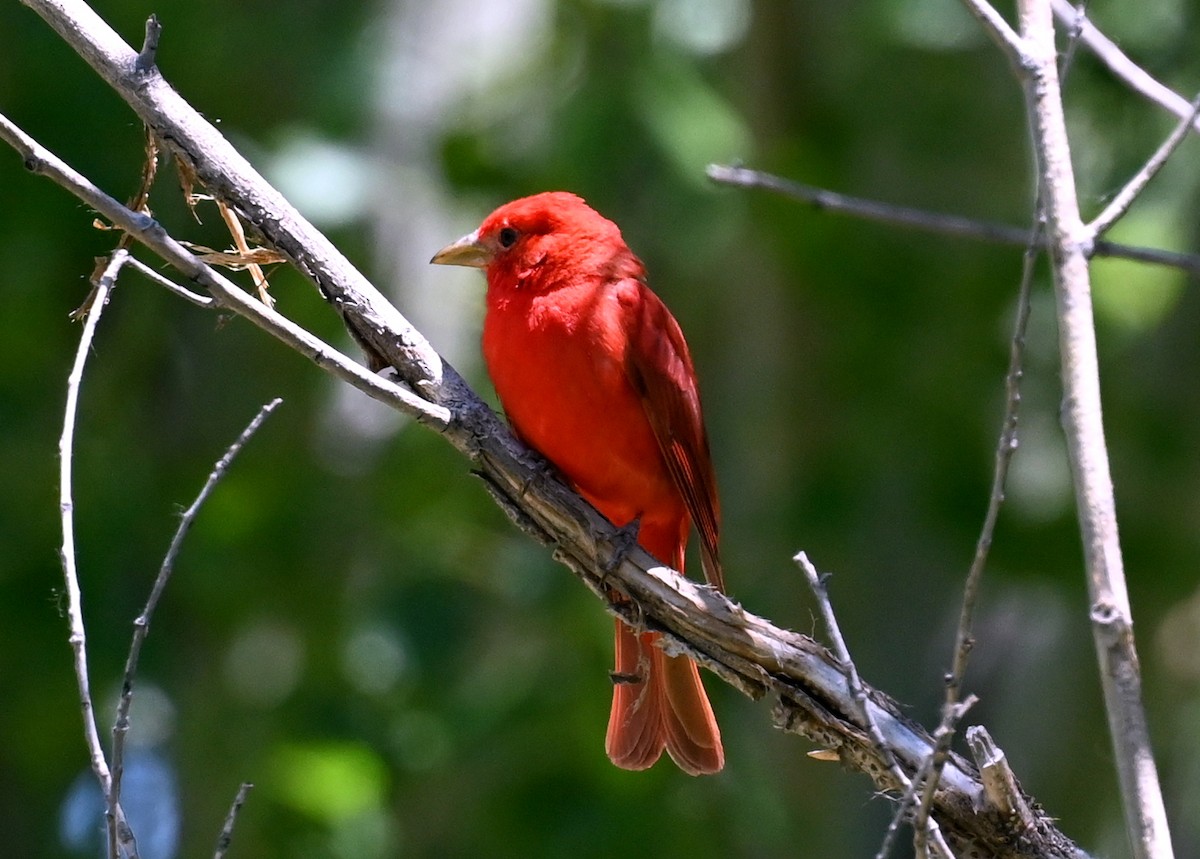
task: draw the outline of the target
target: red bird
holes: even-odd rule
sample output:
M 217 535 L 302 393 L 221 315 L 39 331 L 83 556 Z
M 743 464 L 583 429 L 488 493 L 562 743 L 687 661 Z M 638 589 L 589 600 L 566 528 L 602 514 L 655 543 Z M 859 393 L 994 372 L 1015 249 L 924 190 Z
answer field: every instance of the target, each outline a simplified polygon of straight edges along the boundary
M 515 434 L 550 461 L 580 493 L 618 528 L 638 520 L 638 542 L 653 556 L 681 571 L 693 521 L 698 528 L 704 572 L 710 584 L 724 590 L 718 551 L 719 506 L 694 367 L 680 327 L 663 303 L 647 286 L 643 264 L 626 245 L 617 226 L 570 192 L 548 192 L 510 202 L 490 214 L 477 230 L 439 251 L 431 262 L 479 267 L 486 271 L 487 291 L 482 348 L 489 373 Z M 682 770 L 693 775 L 718 772 L 725 762 L 719 730 L 695 663 L 686 657 L 670 657 L 653 644 L 658 633 L 638 634 L 617 619 L 614 691 L 606 742 L 607 755 L 617 766 L 634 770 L 649 768 L 665 750 Z

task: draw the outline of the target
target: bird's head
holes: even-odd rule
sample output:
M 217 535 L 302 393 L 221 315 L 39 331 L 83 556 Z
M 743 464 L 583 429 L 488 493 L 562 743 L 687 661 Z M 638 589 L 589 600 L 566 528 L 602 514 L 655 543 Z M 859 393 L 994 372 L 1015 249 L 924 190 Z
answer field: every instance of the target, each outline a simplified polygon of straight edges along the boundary
M 567 192 L 555 191 L 542 193 L 510 202 L 493 211 L 475 231 L 450 244 L 433 256 L 431 263 L 477 267 L 486 271 L 490 288 L 526 288 L 539 292 L 554 289 L 569 277 L 589 276 L 612 277 L 641 276 L 642 267 L 625 244 L 616 225 L 598 213 L 579 197 Z

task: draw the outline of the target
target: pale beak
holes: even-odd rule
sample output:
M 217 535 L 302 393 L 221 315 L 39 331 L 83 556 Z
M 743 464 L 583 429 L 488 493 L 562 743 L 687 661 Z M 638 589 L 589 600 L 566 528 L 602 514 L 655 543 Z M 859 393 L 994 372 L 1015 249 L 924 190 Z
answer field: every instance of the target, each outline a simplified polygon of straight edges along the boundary
M 438 251 L 431 260 L 431 264 L 457 265 L 481 268 L 486 268 L 493 258 L 493 252 L 481 242 L 477 231 L 463 237 Z

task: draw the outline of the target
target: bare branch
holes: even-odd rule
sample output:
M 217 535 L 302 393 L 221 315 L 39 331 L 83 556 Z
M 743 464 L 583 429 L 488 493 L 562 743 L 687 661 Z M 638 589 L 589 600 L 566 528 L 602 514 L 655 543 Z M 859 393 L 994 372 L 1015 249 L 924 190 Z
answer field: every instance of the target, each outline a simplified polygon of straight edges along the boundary
M 1015 67 L 1023 61 L 1025 52 L 1021 37 L 987 0 L 962 0 L 967 10 L 983 24 L 985 31 L 993 40 Z
M 1027 821 L 1033 819 L 1030 810 L 1004 754 L 996 745 L 986 730 L 980 726 L 973 726 L 967 729 L 966 738 L 982 777 L 987 801 L 1002 813 L 1013 817 L 1020 821 Z
M 950 672 L 946 676 L 941 721 L 935 732 L 936 746 L 931 764 L 931 775 L 924 787 L 917 820 L 928 814 L 954 733 L 954 726 L 961 718 L 960 695 L 974 641 L 974 617 L 983 575 L 1002 505 L 1009 468 L 1018 443 L 1017 432 L 1025 338 L 1029 317 L 1033 275 L 1044 232 L 1040 199 L 1036 206 L 1040 215 L 1029 233 L 1018 292 L 1017 308 L 1005 381 L 1005 406 L 999 438 L 994 457 L 993 475 L 986 512 L 964 587 Z
M 247 798 L 249 792 L 254 786 L 250 783 L 242 783 L 239 788 L 225 820 L 219 837 L 213 859 L 224 859 L 232 840 L 233 830 L 238 816 Z
M 202 295 L 187 289 L 166 277 L 156 270 L 130 255 L 127 264 L 155 283 L 165 288 L 177 296 L 195 305 L 205 308 L 212 308 L 216 303 L 214 298 Z
M 32 172 L 52 179 L 172 264 L 191 280 L 208 289 L 222 306 L 243 316 L 310 359 L 323 369 L 367 394 L 425 423 L 441 428 L 451 415 L 445 407 L 430 403 L 410 390 L 392 383 L 364 370 L 361 366 L 277 312 L 252 299 L 234 284 L 198 259 L 172 237 L 152 218 L 130 210 L 72 169 L 0 114 L 0 138 L 8 142 L 23 155 L 26 167 Z
M 1121 51 L 1119 47 L 1099 30 L 1087 17 L 1083 10 L 1075 7 L 1067 0 L 1051 0 L 1054 15 L 1071 26 L 1079 28 L 1079 38 L 1109 69 L 1117 78 L 1123 81 L 1134 91 L 1182 119 L 1189 115 L 1192 109 L 1187 99 L 1159 82 Z M 1193 126 L 1200 132 L 1200 119 L 1193 119 Z
M 868 220 L 936 233 L 1016 246 L 1024 246 L 1030 237 L 1027 229 L 993 222 L 982 221 L 864 199 L 810 186 L 760 171 L 722 165 L 710 165 L 707 171 L 709 178 L 718 183 L 738 187 L 764 189 L 808 203 L 819 209 L 845 213 Z M 1095 242 L 1091 250 L 1094 256 L 1126 259 L 1178 268 L 1200 277 L 1200 256 L 1158 249 L 1132 246 L 1100 240 Z M 1049 239 L 1043 238 L 1042 248 Z
M 113 779 L 100 739 L 90 686 L 85 629 L 75 549 L 72 467 L 79 396 L 84 372 L 98 322 L 121 268 L 128 259 L 128 251 L 117 249 L 95 281 L 96 297 L 87 315 L 68 382 L 62 434 L 59 443 L 60 467 L 60 508 L 63 539 L 61 553 L 67 596 L 67 609 L 70 632 L 69 640 L 74 656 L 74 667 L 82 711 L 84 734 L 92 768 L 106 799 L 112 796 Z M 108 856 L 118 857 L 118 844 L 131 857 L 137 857 L 136 842 L 119 804 L 115 801 L 108 804 Z
M 800 552 L 792 559 L 800 566 L 814 595 L 833 646 L 833 650 L 845 670 L 850 693 L 857 706 L 857 715 L 873 741 L 879 754 L 899 787 L 909 789 L 912 783 L 909 777 L 899 766 L 873 716 L 855 664 L 848 650 L 829 597 L 825 577 L 820 575 L 804 552 Z M 922 827 L 932 833 L 936 851 L 940 857 L 954 859 L 935 822 L 927 816 Z M 907 806 L 902 802 L 897 811 L 895 819 L 902 817 Z M 886 856 L 887 840 L 876 859 Z
M 1142 702 L 1140 674 L 1132 632 L 1132 620 L 1125 580 L 1102 417 L 1098 365 L 1087 254 L 1088 232 L 1080 217 L 1056 63 L 1055 34 L 1049 0 L 1019 0 L 1019 15 L 1026 54 L 1018 65 L 1027 100 L 1052 246 L 1052 265 L 1058 309 L 1064 400 L 1062 418 L 1073 476 L 1092 606 L 1093 628 L 1129 835 L 1136 858 L 1173 856 L 1162 796 L 1152 755 Z
M 132 704 L 134 683 L 143 644 L 149 632 L 151 618 L 171 575 L 183 540 L 190 529 L 201 507 L 228 469 L 233 460 L 266 419 L 283 401 L 276 397 L 261 408 L 249 424 L 215 464 L 199 494 L 183 514 L 159 570 L 143 611 L 134 621 L 134 631 L 123 677 L 122 688 L 113 727 L 112 766 L 113 776 L 108 798 L 110 814 L 119 803 L 125 741 L 129 728 L 129 712 Z
M 1129 208 L 1186 137 L 1200 114 L 1200 94 L 1191 103 L 1189 113 L 1180 122 L 1171 134 L 1145 164 L 1116 195 L 1109 204 L 1087 227 L 1093 237 L 1099 237 L 1105 233 L 1127 212 Z
M 159 140 L 165 142 L 215 198 L 231 205 L 317 286 L 323 296 L 342 315 L 349 330 L 369 356 L 373 370 L 391 364 L 414 389 L 432 400 L 448 369 L 431 345 L 333 245 L 251 166 L 213 125 L 171 88 L 157 68 L 139 69 L 136 52 L 82 0 L 21 0 L 51 26 L 127 102 Z M 193 278 L 190 264 L 180 270 Z
M 442 421 L 426 402 L 423 410 L 396 397 L 390 402 L 402 410 L 414 409 L 472 462 L 494 497 L 524 531 L 556 547 L 554 554 L 633 628 L 661 630 L 663 647 L 690 655 L 738 689 L 756 698 L 769 693 L 779 701 L 774 713 L 780 728 L 805 735 L 890 790 L 892 779 L 873 741 L 855 722 L 860 706 L 851 692 L 844 667 L 831 653 L 809 638 L 774 626 L 719 594 L 664 567 L 637 546 L 631 549 L 616 529 L 570 489 L 553 477 L 533 454 L 516 442 L 495 416 L 401 316 L 306 222 L 292 218 L 292 208 L 200 117 L 156 74 L 132 73 L 133 52 L 92 13 L 75 0 L 26 0 L 84 56 L 196 173 L 214 195 L 226 201 L 318 284 L 371 354 L 384 360 L 446 412 Z M 1031 831 L 1014 832 L 998 814 L 976 812 L 983 786 L 971 762 L 950 754 L 932 812 L 952 850 L 984 856 L 1078 857 L 1080 851 L 1042 814 Z M 62 183 L 163 256 L 227 304 L 257 320 L 267 318 L 263 306 L 204 267 L 148 218 L 134 216 L 77 182 Z M 934 740 L 883 693 L 863 685 L 868 707 L 887 748 L 904 772 L 917 773 L 930 754 Z M 311 341 L 299 340 L 308 355 Z

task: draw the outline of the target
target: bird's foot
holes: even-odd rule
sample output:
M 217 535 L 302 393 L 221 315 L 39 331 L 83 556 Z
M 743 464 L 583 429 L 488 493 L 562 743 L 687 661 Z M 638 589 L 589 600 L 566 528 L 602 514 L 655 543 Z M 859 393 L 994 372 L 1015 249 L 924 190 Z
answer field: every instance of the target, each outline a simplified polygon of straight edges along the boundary
M 628 557 L 631 552 L 638 544 L 638 538 L 640 530 L 640 518 L 636 518 L 617 528 L 615 533 L 611 540 L 612 552 L 602 566 L 605 577 L 615 571 Z
M 614 671 L 609 672 L 611 682 L 615 685 L 634 685 L 644 682 L 645 677 L 638 673 L 626 673 Z

